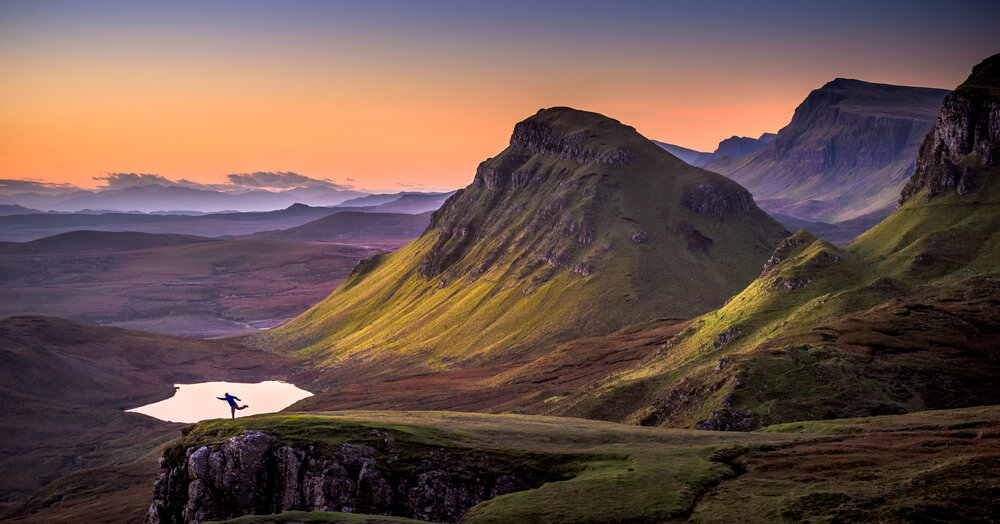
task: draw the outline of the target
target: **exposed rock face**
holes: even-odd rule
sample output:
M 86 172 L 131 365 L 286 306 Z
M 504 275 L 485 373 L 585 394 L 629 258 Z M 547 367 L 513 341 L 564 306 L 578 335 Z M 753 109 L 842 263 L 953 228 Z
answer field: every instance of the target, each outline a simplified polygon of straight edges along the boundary
M 714 184 L 703 183 L 688 191 L 683 197 L 682 204 L 695 212 L 705 215 L 711 215 L 723 218 L 730 214 L 747 212 L 756 207 L 752 196 L 747 190 L 738 186 L 729 188 Z
M 914 169 L 913 160 L 922 141 L 933 125 L 942 101 L 948 92 L 944 90 L 888 85 L 838 78 L 815 90 L 797 107 L 790 123 L 779 131 L 774 141 L 758 151 L 736 161 L 722 156 L 707 164 L 704 168 L 724 174 L 747 188 L 766 211 L 810 221 L 833 222 L 848 220 L 891 207 L 893 195 L 903 187 Z
M 759 138 L 743 137 L 733 136 L 720 142 L 714 154 L 718 156 L 723 156 L 735 158 L 742 157 L 756 152 L 773 142 L 777 138 L 777 134 L 773 133 L 763 133 Z
M 595 161 L 617 167 L 622 167 L 629 161 L 629 151 L 618 148 L 603 151 L 598 153 L 584 145 L 585 132 L 581 132 L 565 135 L 558 129 L 537 121 L 526 120 L 516 124 L 510 140 L 510 145 L 523 148 L 534 154 L 541 153 L 556 155 L 561 158 L 573 160 L 582 165 Z
M 929 201 L 936 196 L 952 191 L 964 195 L 974 192 L 980 184 L 985 171 L 993 170 L 1000 162 L 1000 95 L 1000 55 L 994 55 L 975 67 L 969 79 L 944 100 L 937 122 L 922 144 L 916 161 L 914 174 L 902 191 L 898 204 L 904 203 L 922 190 L 926 190 L 925 199 Z
M 182 463 L 170 465 L 164 462 L 154 489 L 154 498 L 146 520 L 148 524 L 187 523 L 226 519 L 248 514 L 268 514 L 291 510 L 330 511 L 400 516 L 436 522 L 456 522 L 472 506 L 490 498 L 540 485 L 544 480 L 536 473 L 506 469 L 504 465 L 485 455 L 447 448 L 428 448 L 417 461 L 402 457 L 391 435 L 372 429 L 384 438 L 384 448 L 346 443 L 333 450 L 322 453 L 311 450 L 278 445 L 275 437 L 257 431 L 247 431 L 220 444 L 189 448 Z

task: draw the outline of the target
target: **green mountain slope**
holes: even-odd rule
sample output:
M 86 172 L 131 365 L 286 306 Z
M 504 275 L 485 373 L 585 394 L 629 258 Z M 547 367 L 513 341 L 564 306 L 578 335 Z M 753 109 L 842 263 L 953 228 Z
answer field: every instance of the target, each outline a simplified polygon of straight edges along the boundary
M 746 429 L 783 421 L 905 412 L 1000 402 L 1000 365 L 996 352 L 1000 344 L 1000 170 L 997 80 L 980 85 L 1000 64 L 1000 54 L 979 65 L 969 81 L 948 97 L 938 121 L 922 147 L 914 177 L 904 191 L 903 207 L 845 248 L 838 249 L 802 230 L 782 243 L 759 278 L 720 309 L 703 316 L 661 348 L 656 357 L 608 381 L 594 391 L 563 401 L 553 412 L 613 419 L 628 411 L 628 419 L 645 424 L 683 425 L 714 429 Z
M 811 221 L 839 222 L 890 208 L 913 170 L 913 159 L 921 142 L 933 124 L 947 90 L 888 85 L 838 78 L 813 91 L 796 109 L 791 122 L 779 132 L 773 143 L 750 155 L 736 158 L 720 158 L 705 165 L 706 169 L 722 173 L 748 188 L 765 211 Z
M 434 215 L 425 234 L 401 250 L 361 263 L 352 276 L 324 302 L 283 326 L 255 337 L 255 345 L 312 356 L 319 365 L 345 361 L 376 363 L 388 371 L 416 363 L 438 368 L 520 358 L 528 350 L 565 340 L 613 332 L 623 326 L 661 316 L 690 317 L 717 307 L 753 279 L 771 251 L 788 232 L 755 206 L 749 192 L 725 177 L 684 164 L 627 126 L 601 115 L 565 108 L 546 109 L 516 125 L 508 149 L 481 164 L 471 185 L 455 194 Z

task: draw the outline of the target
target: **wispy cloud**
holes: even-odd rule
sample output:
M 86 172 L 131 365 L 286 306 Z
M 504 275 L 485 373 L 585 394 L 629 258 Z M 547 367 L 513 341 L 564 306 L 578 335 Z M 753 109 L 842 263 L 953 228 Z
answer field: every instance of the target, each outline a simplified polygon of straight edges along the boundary
M 38 193 L 42 194 L 63 193 L 70 191 L 79 190 L 79 188 L 71 184 L 65 183 L 51 183 L 38 181 L 34 179 L 0 179 L 0 194 L 7 195 L 22 193 Z
M 95 181 L 103 182 L 101 189 L 121 189 L 129 187 L 152 185 L 174 186 L 176 183 L 158 174 L 132 173 L 107 173 L 105 176 L 93 177 Z
M 341 190 L 351 190 L 354 186 L 347 184 L 339 184 L 329 179 L 317 179 L 291 172 L 262 172 L 231 174 L 227 175 L 227 181 L 223 184 L 203 184 L 186 179 L 172 180 L 158 174 L 112 172 L 92 179 L 104 183 L 97 189 L 102 190 L 111 190 L 132 187 L 153 185 L 182 187 L 205 190 L 226 191 L 244 190 L 248 188 L 272 190 L 281 190 L 302 187 L 320 187 Z
M 424 189 L 426 185 L 417 183 L 416 184 L 410 183 L 396 183 L 395 185 L 398 187 L 408 189 Z
M 325 187 L 333 189 L 344 190 L 352 189 L 351 185 L 338 184 L 329 179 L 318 179 L 309 177 L 292 172 L 256 172 L 252 173 L 232 174 L 227 175 L 229 184 L 236 186 L 259 188 L 284 189 L 299 187 Z

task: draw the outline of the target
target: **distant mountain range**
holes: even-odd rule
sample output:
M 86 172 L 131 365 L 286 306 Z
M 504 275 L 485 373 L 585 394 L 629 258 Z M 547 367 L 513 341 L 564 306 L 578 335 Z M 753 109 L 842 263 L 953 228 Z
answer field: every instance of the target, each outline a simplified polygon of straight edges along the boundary
M 280 230 L 301 226 L 315 220 L 341 212 L 420 214 L 435 210 L 453 193 L 399 193 L 388 195 L 370 195 L 377 198 L 361 201 L 369 203 L 382 202 L 377 205 L 359 206 L 314 207 L 297 203 L 278 211 L 198 214 L 87 213 L 42 213 L 32 210 L 25 212 L 18 206 L 6 215 L 0 214 L 0 242 L 24 242 L 76 230 L 113 231 L 125 231 L 168 234 L 184 234 L 210 237 L 251 235 L 258 232 Z M 392 242 L 397 243 L 404 238 L 412 238 L 408 232 L 395 234 Z
M 282 230 L 265 231 L 253 234 L 249 238 L 260 239 L 291 240 L 309 242 L 328 242 L 377 246 L 393 249 L 403 246 L 422 234 L 430 222 L 431 212 L 416 214 L 394 213 L 368 213 L 353 211 L 343 211 L 316 220 L 303 225 Z
M 371 194 L 363 192 L 319 186 L 299 187 L 280 191 L 256 190 L 225 191 L 156 184 L 148 184 L 116 189 L 87 191 L 83 190 L 60 194 L 20 193 L 0 196 L 0 215 L 20 214 L 21 210 L 12 206 L 18 206 L 43 211 L 68 212 L 129 212 L 158 213 L 199 212 L 206 213 L 229 212 L 256 212 L 277 210 L 298 203 L 314 206 L 329 206 L 340 205 L 370 207 L 385 204 L 402 199 L 418 199 L 424 196 L 432 198 L 451 193 L 415 192 L 403 192 L 391 194 Z
M 711 153 L 697 151 L 672 144 L 657 141 L 653 142 L 690 165 L 698 167 L 703 167 L 713 161 L 723 158 L 732 158 L 745 156 L 758 151 L 774 141 L 777 135 L 773 133 L 763 133 L 759 138 L 733 136 L 720 142 L 715 151 Z

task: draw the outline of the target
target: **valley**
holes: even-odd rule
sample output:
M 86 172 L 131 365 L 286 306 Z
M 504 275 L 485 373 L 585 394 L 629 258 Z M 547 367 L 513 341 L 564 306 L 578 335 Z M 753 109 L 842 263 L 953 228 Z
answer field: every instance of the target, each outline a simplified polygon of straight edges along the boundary
M 378 248 L 326 243 L 309 243 L 280 240 L 221 240 L 191 236 L 77 231 L 26 243 L 0 244 L 0 316 L 27 315 L 59 316 L 81 322 L 202 338 L 250 332 L 279 325 L 320 301 L 348 276 L 358 261 L 381 252 Z

